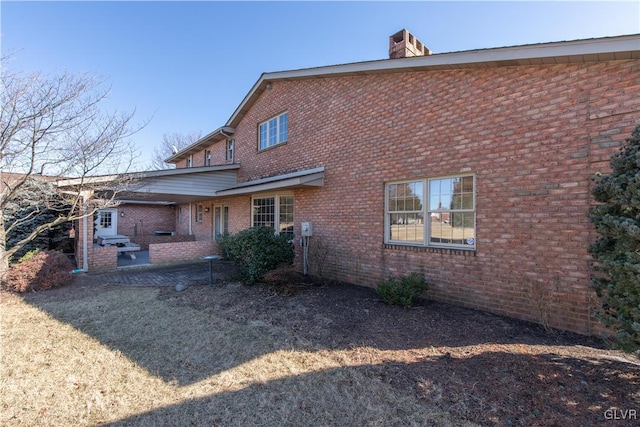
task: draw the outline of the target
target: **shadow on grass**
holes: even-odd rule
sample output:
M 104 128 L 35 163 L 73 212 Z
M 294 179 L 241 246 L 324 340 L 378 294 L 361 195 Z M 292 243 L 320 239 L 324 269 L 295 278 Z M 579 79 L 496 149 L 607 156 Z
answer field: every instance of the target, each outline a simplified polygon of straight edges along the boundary
M 127 418 L 107 425 L 112 426 L 147 425 L 181 425 L 187 420 L 196 420 L 195 425 L 243 426 L 248 425 L 453 425 L 473 424 L 502 426 L 507 425 L 547 426 L 554 425 L 598 425 L 606 422 L 607 411 L 613 408 L 634 410 L 640 406 L 640 366 L 627 366 L 623 372 L 617 361 L 584 360 L 552 354 L 524 355 L 496 352 L 465 358 L 455 358 L 445 355 L 414 363 L 385 363 L 338 368 L 282 378 L 264 383 L 253 383 L 240 390 L 209 395 Z M 505 373 L 526 365 L 528 377 L 511 377 Z M 385 395 L 385 386 L 399 392 L 401 397 Z M 605 386 L 593 387 L 604 380 Z M 637 393 L 628 393 L 634 387 Z
M 178 425 L 183 419 L 197 420 L 196 425 L 258 425 L 268 411 L 279 420 L 274 425 L 297 425 L 304 414 L 304 424 L 338 424 L 363 425 L 383 418 L 385 426 L 410 419 L 416 403 L 407 401 L 407 406 L 382 415 L 364 398 L 374 392 L 383 393 L 385 384 L 406 398 L 436 404 L 458 417 L 492 425 L 523 424 L 530 425 L 592 425 L 602 420 L 605 409 L 640 409 L 640 371 L 637 364 L 605 357 L 601 341 L 569 333 L 547 333 L 538 325 L 431 301 L 409 310 L 384 305 L 372 289 L 346 285 L 308 287 L 286 298 L 271 289 L 259 286 L 247 287 L 228 283 L 217 287 L 194 286 L 180 293 L 168 286 L 137 288 L 123 286 L 81 285 L 25 296 L 25 300 L 119 352 L 169 384 L 184 387 L 206 380 L 270 354 L 282 351 L 321 353 L 345 366 L 247 384 L 237 391 L 214 393 L 123 420 L 113 425 Z M 558 354 L 552 349 L 575 346 L 576 355 Z M 494 351 L 501 346 L 511 346 L 513 351 Z

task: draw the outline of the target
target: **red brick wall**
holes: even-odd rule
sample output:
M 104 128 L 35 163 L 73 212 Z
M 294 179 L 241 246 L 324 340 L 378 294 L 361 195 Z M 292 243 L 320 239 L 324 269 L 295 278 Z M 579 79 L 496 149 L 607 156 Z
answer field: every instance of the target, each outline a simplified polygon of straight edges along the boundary
M 208 148 L 207 146 L 206 150 L 211 150 L 211 161 L 210 165 L 223 165 L 228 164 L 232 162 L 226 160 L 226 139 L 213 143 Z M 205 149 L 193 154 L 193 162 L 192 167 L 200 167 L 205 165 L 205 153 Z M 175 164 L 177 168 L 185 168 L 187 164 L 187 160 L 185 159 Z
M 135 243 L 139 245 L 141 250 L 149 250 L 149 244 L 160 243 L 184 242 L 187 241 L 195 241 L 195 236 L 182 235 L 168 236 L 164 236 L 149 235 L 145 236 L 138 236 L 130 238 L 131 242 Z
M 115 270 L 117 267 L 118 252 L 116 246 L 101 246 L 92 244 L 88 249 L 88 265 L 91 272 Z
M 189 204 L 182 204 L 176 207 L 176 229 L 178 235 L 194 235 L 196 240 L 212 240 L 212 218 L 213 216 L 212 201 L 203 201 Z M 197 221 L 196 214 L 198 205 L 202 205 L 202 221 Z
M 149 255 L 150 263 L 155 264 L 191 260 L 214 254 L 214 242 L 210 240 L 208 241 L 198 241 L 166 243 L 157 243 L 149 245 Z
M 203 219 L 202 223 L 196 223 L 195 218 L 196 203 L 191 204 L 191 214 L 189 204 L 183 204 L 176 207 L 176 211 L 181 210 L 180 218 L 176 220 L 176 228 L 179 235 L 189 235 L 189 216 L 191 215 L 191 221 L 192 233 L 196 236 L 196 240 L 209 240 L 213 237 L 212 227 L 212 223 L 214 211 L 214 207 L 218 205 L 224 205 L 229 206 L 229 232 L 234 233 L 250 226 L 251 220 L 251 196 L 237 196 L 204 201 L 199 203 L 209 208 L 209 212 L 203 212 Z
M 229 233 L 236 233 L 247 228 L 251 225 L 251 196 L 239 196 L 234 198 L 227 198 L 215 202 L 229 206 Z
M 608 159 L 640 120 L 640 60 L 601 63 L 505 67 L 476 70 L 449 70 L 339 77 L 314 80 L 276 81 L 263 93 L 236 128 L 236 160 L 242 164 L 237 176 L 240 182 L 324 165 L 325 179 L 322 189 L 295 190 L 296 234 L 300 233 L 300 221 L 313 221 L 314 238 L 328 248 L 323 272 L 327 277 L 372 286 L 389 275 L 421 271 L 431 283 L 431 295 L 436 299 L 534 321 L 541 321 L 541 310 L 549 314 L 549 325 L 584 333 L 592 333 L 588 245 L 595 237 L 589 218 L 591 176 L 596 171 L 608 171 Z M 384 188 L 385 182 L 463 174 L 476 175 L 477 247 L 473 252 L 384 245 Z M 285 111 L 289 114 L 289 142 L 257 153 L 257 124 Z M 240 226 L 250 224 L 250 209 L 239 203 L 232 210 Z
M 118 212 L 117 225 L 117 233 L 131 237 L 142 237 L 154 235 L 156 230 L 162 230 L 175 231 L 175 207 L 171 206 L 145 205 L 139 204 L 123 204 L 116 207 Z

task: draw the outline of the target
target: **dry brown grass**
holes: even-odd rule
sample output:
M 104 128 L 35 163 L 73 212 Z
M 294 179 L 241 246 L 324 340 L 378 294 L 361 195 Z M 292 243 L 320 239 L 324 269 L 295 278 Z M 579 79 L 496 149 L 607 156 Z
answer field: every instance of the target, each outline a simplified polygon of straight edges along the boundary
M 341 350 L 300 346 L 290 331 L 259 320 L 247 318 L 241 308 L 236 312 L 225 310 L 222 314 L 173 304 L 167 299 L 158 298 L 159 288 L 100 287 L 94 290 L 78 292 L 71 298 L 55 298 L 57 290 L 43 293 L 27 302 L 20 296 L 2 293 L 1 309 L 0 425 L 12 426 L 153 425 L 295 426 L 340 425 L 376 426 L 409 425 L 471 425 L 420 400 L 414 392 L 399 390 L 371 373 L 372 362 L 381 358 L 381 350 L 364 346 Z M 218 300 L 235 295 L 220 290 L 214 295 Z

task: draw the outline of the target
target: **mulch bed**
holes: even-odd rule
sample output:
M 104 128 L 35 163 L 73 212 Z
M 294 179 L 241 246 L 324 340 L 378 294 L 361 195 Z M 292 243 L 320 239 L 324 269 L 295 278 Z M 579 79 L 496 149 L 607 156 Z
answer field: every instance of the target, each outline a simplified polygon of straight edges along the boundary
M 263 321 L 280 328 L 295 338 L 291 345 L 296 348 L 335 353 L 343 364 L 354 367 L 424 401 L 428 405 L 435 404 L 457 417 L 488 426 L 547 426 L 640 425 L 640 359 L 608 348 L 599 339 L 560 331 L 548 331 L 539 325 L 433 301 L 421 301 L 418 306 L 406 309 L 385 305 L 373 289 L 354 285 L 329 283 L 320 285 L 293 275 L 287 284 L 276 286 L 260 285 L 244 286 L 231 282 L 218 283 L 215 294 L 209 286 L 190 286 L 186 291 L 178 292 L 171 286 L 160 287 L 159 297 L 170 304 L 182 305 L 228 317 L 234 321 Z M 50 297 L 71 299 L 108 289 L 115 285 L 95 286 L 89 276 L 66 288 L 59 289 Z M 622 420 L 635 414 L 636 419 Z
M 538 325 L 483 312 L 431 301 L 423 301 L 416 307 L 406 309 L 385 305 L 373 289 L 346 284 L 327 284 L 320 286 L 301 280 L 284 286 L 233 286 L 234 297 L 215 302 L 208 298 L 206 287 L 194 288 L 182 295 L 165 288 L 161 297 L 202 310 L 241 313 L 248 319 L 265 321 L 289 331 L 297 337 L 296 348 L 344 350 L 340 356 L 347 364 L 366 365 L 367 373 L 383 379 L 393 386 L 413 393 L 428 404 L 434 403 L 458 417 L 485 425 L 570 426 L 587 426 L 608 423 L 612 417 L 632 416 L 640 411 L 640 359 L 610 349 L 599 339 L 558 331 L 548 331 Z M 639 425 L 640 421 L 618 420 L 616 425 Z M 376 349 L 381 351 L 361 351 L 362 348 Z

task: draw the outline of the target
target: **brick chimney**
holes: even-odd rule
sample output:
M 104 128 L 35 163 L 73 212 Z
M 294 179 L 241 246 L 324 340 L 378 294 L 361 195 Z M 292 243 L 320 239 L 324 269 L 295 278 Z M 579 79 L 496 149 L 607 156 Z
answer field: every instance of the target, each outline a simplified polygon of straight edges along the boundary
M 389 37 L 389 59 L 394 59 L 430 55 L 432 52 L 411 34 L 405 28 L 397 33 Z

